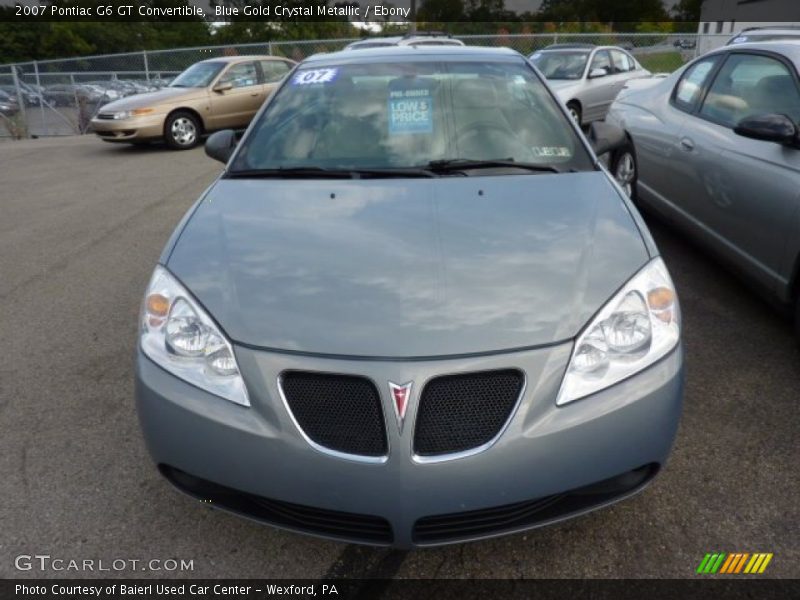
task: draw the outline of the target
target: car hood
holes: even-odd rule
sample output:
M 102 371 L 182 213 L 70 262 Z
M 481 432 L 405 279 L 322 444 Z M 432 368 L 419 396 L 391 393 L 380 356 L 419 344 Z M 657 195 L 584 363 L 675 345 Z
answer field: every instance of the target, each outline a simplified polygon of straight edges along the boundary
M 164 88 L 157 91 L 137 94 L 119 99 L 106 104 L 101 108 L 105 112 L 112 111 L 117 112 L 152 107 L 162 103 L 167 103 L 171 104 L 180 101 L 186 101 L 192 99 L 204 97 L 207 94 L 205 88 Z
M 641 234 L 615 188 L 601 171 L 584 173 L 427 179 L 329 180 L 221 179 L 211 188 L 187 222 L 167 260 L 167 266 L 201 302 L 234 342 L 266 348 L 336 355 L 380 357 L 428 357 L 500 351 L 555 343 L 574 337 L 606 300 L 649 259 Z

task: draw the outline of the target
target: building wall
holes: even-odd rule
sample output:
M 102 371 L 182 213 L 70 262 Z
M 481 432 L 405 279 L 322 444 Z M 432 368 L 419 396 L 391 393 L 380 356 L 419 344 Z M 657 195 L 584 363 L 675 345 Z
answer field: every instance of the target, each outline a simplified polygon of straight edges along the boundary
M 800 25 L 800 0 L 705 0 L 702 7 L 698 33 L 702 36 L 698 41 L 698 52 L 703 53 L 724 45 L 731 36 L 747 27 L 756 27 L 790 25 Z

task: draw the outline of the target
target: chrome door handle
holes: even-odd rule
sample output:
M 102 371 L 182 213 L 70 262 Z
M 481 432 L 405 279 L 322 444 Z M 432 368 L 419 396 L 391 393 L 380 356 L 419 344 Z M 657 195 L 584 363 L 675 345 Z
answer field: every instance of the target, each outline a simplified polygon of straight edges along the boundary
M 695 150 L 694 149 L 694 143 L 691 139 L 687 138 L 682 138 L 680 141 L 681 146 L 684 150 L 689 151 Z

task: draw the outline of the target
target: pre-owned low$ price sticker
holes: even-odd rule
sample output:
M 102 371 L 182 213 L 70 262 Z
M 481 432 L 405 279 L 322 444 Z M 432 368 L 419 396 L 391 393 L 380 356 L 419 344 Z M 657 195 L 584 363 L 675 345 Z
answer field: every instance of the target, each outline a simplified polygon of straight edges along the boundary
M 396 89 L 389 89 L 389 131 L 390 135 L 404 134 L 433 133 L 433 101 L 430 89 L 423 87 L 418 88 Z

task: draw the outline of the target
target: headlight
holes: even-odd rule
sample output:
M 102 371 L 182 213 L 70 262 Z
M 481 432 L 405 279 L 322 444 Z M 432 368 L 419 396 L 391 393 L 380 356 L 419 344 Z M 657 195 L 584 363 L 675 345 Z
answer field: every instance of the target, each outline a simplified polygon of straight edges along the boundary
M 665 265 L 660 258 L 655 258 L 633 277 L 602 309 L 578 337 L 556 401 L 557 405 L 563 405 L 606 388 L 642 370 L 667 354 L 678 344 L 680 336 L 680 310 L 675 289 Z
M 122 111 L 113 113 L 113 120 L 122 120 L 137 116 L 141 116 L 153 113 L 155 109 L 151 108 L 143 108 L 141 109 L 136 109 L 128 111 Z
M 140 340 L 142 350 L 149 358 L 174 375 L 202 389 L 243 406 L 250 406 L 248 395 L 233 352 L 232 346 L 212 320 L 178 281 L 160 266 L 155 269 L 146 293 L 141 313 Z

